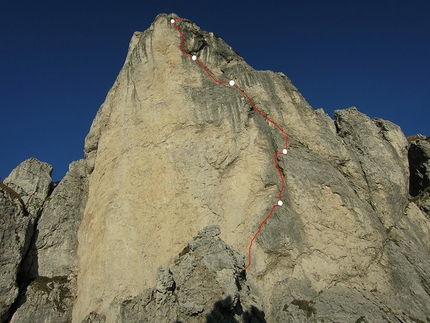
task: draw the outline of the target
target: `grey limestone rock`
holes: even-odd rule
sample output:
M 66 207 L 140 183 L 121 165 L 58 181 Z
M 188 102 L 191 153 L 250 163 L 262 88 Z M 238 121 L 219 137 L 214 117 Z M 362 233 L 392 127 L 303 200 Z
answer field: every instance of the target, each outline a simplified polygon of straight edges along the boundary
M 28 277 L 33 278 L 39 276 L 53 277 L 56 276 L 67 276 L 73 273 L 76 269 L 77 234 L 82 218 L 88 192 L 88 185 L 87 176 L 85 170 L 85 160 L 80 160 L 71 163 L 68 171 L 65 176 L 56 187 L 46 202 L 42 213 L 38 222 L 36 234 L 34 238 L 34 242 L 30 250 L 27 263 Z
M 410 187 L 409 192 L 414 201 L 430 220 L 430 137 L 425 137 L 421 135 L 416 135 L 411 142 L 408 154 L 410 166 Z
M 1 185 L 0 190 L 0 262 L 1 269 L 0 274 L 0 322 L 4 322 L 8 318 L 10 306 L 14 303 L 19 291 L 17 281 L 17 275 L 23 257 L 29 244 L 29 236 L 32 230 L 32 219 L 19 199 L 21 198 L 15 193 L 12 193 Z
M 100 322 L 298 322 L 430 322 L 430 246 L 429 147 L 428 138 L 418 137 L 409 144 L 398 126 L 386 120 L 369 118 L 354 107 L 336 111 L 333 120 L 322 109 L 314 110 L 284 74 L 255 70 L 220 38 L 185 19 L 175 21 L 186 38 L 182 49 L 198 58 L 214 78 L 223 82 L 234 80 L 247 95 L 235 87 L 215 82 L 200 65 L 179 50 L 181 36 L 169 20 L 177 15 L 160 14 L 148 30 L 133 35 L 123 68 L 95 118 L 85 142 L 85 159 L 71 164 L 69 172 L 53 191 L 50 177 L 51 167 L 34 159 L 26 160 L 0 185 L 1 239 L 0 314 L 3 322 L 10 315 L 9 308 L 15 302 L 12 322 L 23 322 Z M 264 224 L 252 247 L 250 267 L 244 272 L 244 259 L 250 240 L 279 198 L 284 202 Z M 286 155 L 273 154 L 285 148 L 285 137 L 256 111 L 247 96 L 261 111 L 289 134 L 289 149 Z M 18 299 L 17 272 L 27 279 Z M 285 190 L 280 198 L 281 182 L 273 158 L 285 179 Z
M 106 320 L 105 316 L 97 314 L 98 313 L 92 312 L 91 313 L 87 315 L 83 321 L 80 323 L 102 323 L 106 322 Z
M 380 220 L 387 229 L 398 221 L 407 205 L 408 177 L 408 164 L 407 155 L 408 143 L 400 128 L 391 122 L 380 119 L 371 119 L 358 111 L 355 107 L 335 111 L 335 122 L 339 136 L 343 139 L 350 156 L 350 161 L 356 164 L 357 173 L 351 174 L 351 166 L 345 173 L 346 177 L 352 177 L 350 184 L 363 200 L 367 201 L 377 213 Z
M 41 162 L 34 158 L 30 158 L 16 167 L 0 186 L 0 264 L 2 268 L 0 276 L 0 321 L 2 322 L 8 318 L 10 314 L 10 308 L 17 298 L 19 291 L 19 276 L 23 260 L 28 251 L 35 229 L 35 225 L 46 198 L 51 193 L 51 177 L 52 167 L 46 163 Z
M 219 238 L 220 230 L 219 226 L 211 225 L 199 231 L 198 236 L 191 240 L 181 254 L 176 257 L 175 264 L 172 268 L 158 267 L 155 288 L 147 289 L 136 297 L 123 301 L 118 301 L 111 306 L 107 319 L 112 322 L 192 322 L 265 322 L 264 314 L 261 302 L 248 283 L 243 269 L 244 263 L 243 257 L 231 247 L 227 245 Z
M 20 298 L 17 303 L 18 310 L 12 315 L 11 323 L 36 322 L 66 323 L 71 322 L 71 317 L 73 305 L 73 294 L 70 288 L 71 284 L 66 276 L 56 276 L 51 278 L 42 276 L 39 276 L 29 284 L 26 290 L 25 297 Z
M 10 187 L 20 195 L 26 206 L 28 211 L 35 216 L 37 216 L 41 209 L 46 197 L 52 192 L 52 181 L 51 174 L 53 169 L 51 165 L 40 161 L 35 158 L 30 158 L 23 162 L 11 172 L 7 178 L 3 182 Z
M 335 322 L 430 321 L 428 273 L 430 223 L 413 201 L 408 201 L 409 183 L 408 142 L 398 126 L 386 120 L 370 118 L 353 107 L 335 112 L 334 120 L 321 109 L 314 110 L 284 74 L 254 70 L 233 49 L 212 33 L 203 31 L 187 19 L 175 21 L 186 38 L 182 49 L 200 59 L 214 78 L 222 82 L 234 80 L 260 110 L 289 134 L 290 144 L 287 156 L 275 156 L 285 179 L 283 203 L 264 225 L 253 246 L 251 267 L 243 274 L 243 257 L 250 239 L 277 199 L 281 184 L 273 160 L 273 153 L 285 149 L 285 139 L 274 125 L 265 120 L 237 88 L 219 85 L 201 67 L 179 51 L 180 36 L 170 22 L 171 15 L 162 14 L 144 33 L 134 33 L 124 67 L 96 117 L 86 140 L 85 151 L 92 190 L 87 203 L 88 221 L 95 232 L 109 232 L 109 236 L 89 232 L 79 243 L 86 268 L 78 279 L 83 297 L 78 296 L 76 306 L 80 311 L 79 319 L 98 307 L 108 322 L 161 321 L 246 321 L 244 313 L 265 313 L 252 319 L 270 322 Z M 127 225 L 134 222 L 133 243 L 143 249 L 135 249 L 144 257 L 131 259 L 134 265 L 121 270 L 107 259 L 121 258 L 129 244 L 118 245 L 130 231 Z M 171 255 L 164 252 L 181 245 L 186 236 L 204 226 L 171 266 Z M 148 274 L 140 279 L 140 290 L 134 283 L 141 267 Z M 155 277 L 156 288 L 147 288 L 149 277 Z M 144 217 L 149 222 L 136 221 L 134 214 Z M 105 283 L 93 284 L 98 279 L 106 274 Z M 95 298 L 101 293 L 110 297 L 102 300 Z M 137 197 L 132 200 L 130 192 L 137 192 Z M 100 196 L 113 198 L 107 202 Z M 104 220 L 108 216 L 115 225 Z
M 411 176 L 410 194 L 415 197 L 416 196 L 430 186 L 430 140 L 422 136 L 411 142 L 408 155 L 409 157 Z
M 78 229 L 83 215 L 87 194 L 87 178 L 84 159 L 70 163 L 68 172 L 54 190 L 46 202 L 37 225 L 36 233 L 33 237 L 31 246 L 23 265 L 27 279 L 33 280 L 18 301 L 19 306 L 13 315 L 12 322 L 34 322 L 35 317 L 44 322 L 71 322 L 73 300 L 75 296 L 75 273 L 77 269 L 77 239 Z

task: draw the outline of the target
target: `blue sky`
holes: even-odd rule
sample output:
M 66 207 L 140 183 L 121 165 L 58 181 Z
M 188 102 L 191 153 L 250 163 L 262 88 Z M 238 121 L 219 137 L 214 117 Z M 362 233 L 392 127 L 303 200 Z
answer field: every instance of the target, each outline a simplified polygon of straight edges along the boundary
M 191 20 L 205 30 L 212 31 L 227 42 L 254 68 L 284 72 L 314 108 L 322 108 L 333 117 L 333 110 L 354 106 L 371 117 L 387 119 L 401 126 L 406 136 L 420 133 L 430 136 L 430 1 L 368 0 L 355 1 L 343 0 L 223 1 L 163 0 L 120 1 L 4 0 L 0 5 L 0 176 L 3 180 L 20 162 L 32 156 L 54 165 L 53 180 L 59 180 L 64 176 L 70 162 L 83 157 L 84 138 L 98 109 L 122 67 L 133 32 L 147 29 L 158 13 L 174 13 Z

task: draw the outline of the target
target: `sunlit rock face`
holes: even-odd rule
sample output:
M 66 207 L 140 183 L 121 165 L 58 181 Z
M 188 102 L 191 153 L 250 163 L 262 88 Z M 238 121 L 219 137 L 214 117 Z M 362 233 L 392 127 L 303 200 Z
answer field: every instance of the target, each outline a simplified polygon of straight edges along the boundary
M 38 220 L 29 223 L 34 233 L 26 255 L 16 254 L 15 271 L 21 265 L 29 281 L 15 307 L 11 305 L 18 296 L 15 276 L 5 277 L 3 286 L 14 286 L 4 311 L 15 322 L 30 322 L 35 317 L 46 322 L 250 322 L 424 322 L 430 320 L 430 224 L 425 215 L 428 195 L 425 179 L 428 159 L 417 157 L 416 146 L 409 144 L 399 127 L 389 121 L 368 118 L 354 107 L 336 111 L 333 120 L 322 109 L 314 110 L 283 73 L 253 70 L 236 52 L 213 33 L 203 31 L 187 19 L 170 21 L 177 15 L 160 14 L 146 32 L 137 32 L 133 35 L 124 65 L 95 118 L 85 142 L 85 159 L 72 165 L 67 176 L 45 199 Z M 251 265 L 245 272 L 250 241 L 279 198 L 281 181 L 274 162 L 274 153 L 285 149 L 285 137 L 258 113 L 244 94 L 228 84 L 231 79 L 239 86 L 261 112 L 290 135 L 289 153 L 276 156 L 285 184 L 281 204 L 262 228 L 251 249 Z M 26 200 L 15 200 L 5 191 L 1 191 L 4 211 L 13 209 L 17 217 L 23 218 Z M 409 181 L 410 160 L 418 160 L 411 169 L 418 179 Z M 418 189 L 417 196 L 408 198 L 413 183 Z M 421 142 L 418 147 L 425 157 L 427 143 Z M 182 38 L 175 26 L 184 34 L 183 54 L 180 49 Z M 199 62 L 218 80 L 227 84 L 215 82 Z
M 273 162 L 273 152 L 284 149 L 284 137 L 257 113 L 243 94 L 233 87 L 214 82 L 200 65 L 179 50 L 181 36 L 169 20 L 175 15 L 159 15 L 149 29 L 133 36 L 125 64 L 96 117 L 86 140 L 85 151 L 90 180 L 88 201 L 79 233 L 79 257 L 78 292 L 73 318 L 77 323 L 92 311 L 106 315 L 113 298 L 134 297 L 155 283 L 158 266 L 169 267 L 196 231 L 208 225 L 217 224 L 221 229 L 221 238 L 245 257 L 250 239 L 277 199 L 281 183 Z M 309 302 L 311 317 L 325 317 L 334 310 L 347 320 L 356 317 L 340 304 L 334 305 L 327 301 L 328 296 L 368 300 L 378 308 L 390 307 L 390 318 L 407 316 L 424 318 L 429 312 L 428 288 L 421 283 L 428 269 L 415 270 L 401 241 L 413 241 L 420 269 L 428 260 L 428 223 L 414 205 L 408 202 L 408 144 L 400 128 L 388 121 L 371 119 L 352 108 L 336 112 L 334 121 L 320 109 L 314 111 L 285 75 L 268 71 L 256 71 L 218 37 L 202 30 L 188 20 L 177 20 L 176 24 L 184 34 L 184 51 L 197 57 L 217 79 L 223 82 L 234 80 L 249 96 L 260 110 L 289 133 L 291 140 L 288 154 L 277 159 L 287 182 L 283 198 L 284 203 L 264 226 L 252 250 L 253 263 L 246 273 L 262 302 L 267 321 L 300 320 L 301 300 Z M 302 295 L 291 286 L 307 285 L 307 292 Z M 416 287 L 411 291 L 409 287 L 413 280 Z M 412 270 L 414 275 L 401 274 Z

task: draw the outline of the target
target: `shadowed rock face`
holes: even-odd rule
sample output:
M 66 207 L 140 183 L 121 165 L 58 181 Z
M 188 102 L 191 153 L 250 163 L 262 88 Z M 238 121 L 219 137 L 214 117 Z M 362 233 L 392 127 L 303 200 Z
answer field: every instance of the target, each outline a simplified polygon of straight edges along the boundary
M 426 137 L 418 135 L 411 143 L 408 154 L 410 165 L 410 187 L 409 192 L 413 199 L 413 200 L 426 215 L 429 220 L 430 218 L 430 137 Z
M 172 15 L 158 15 L 148 30 L 134 33 L 124 65 L 96 116 L 85 142 L 85 159 L 71 165 L 69 173 L 51 194 L 50 178 L 41 186 L 44 171 L 21 187 L 48 187 L 49 198 L 41 204 L 30 203 L 17 182 L 9 185 L 21 199 L 3 188 L 0 206 L 8 221 L 4 233 L 18 226 L 31 229 L 30 242 L 24 243 L 25 257 L 17 245 L 12 267 L 15 273 L 1 281 L 5 296 L 4 317 L 17 297 L 16 271 L 19 265 L 28 281 L 13 309 L 12 322 L 31 322 L 32 317 L 45 322 L 258 322 L 422 322 L 430 321 L 430 224 L 424 213 L 428 187 L 424 143 L 407 143 L 400 128 L 389 121 L 369 118 L 353 107 L 335 112 L 334 121 L 322 109 L 314 110 L 283 73 L 255 70 L 216 35 L 201 30 L 188 19 L 176 22 L 185 37 L 184 50 L 198 57 L 218 80 L 234 80 L 249 96 L 263 113 L 279 124 L 290 135 L 290 150 L 277 160 L 285 178 L 284 203 L 263 227 L 253 246 L 251 267 L 243 273 L 244 260 L 250 240 L 278 198 L 281 183 L 273 161 L 273 153 L 284 148 L 285 138 L 259 115 L 236 88 L 215 83 L 198 64 L 179 51 L 181 36 L 170 22 Z M 19 220 L 37 211 L 43 205 L 42 214 L 23 226 Z M 2 249 L 13 238 L 2 236 Z M 420 199 L 407 200 L 416 189 Z M 409 163 L 411 167 L 411 186 L 409 179 Z

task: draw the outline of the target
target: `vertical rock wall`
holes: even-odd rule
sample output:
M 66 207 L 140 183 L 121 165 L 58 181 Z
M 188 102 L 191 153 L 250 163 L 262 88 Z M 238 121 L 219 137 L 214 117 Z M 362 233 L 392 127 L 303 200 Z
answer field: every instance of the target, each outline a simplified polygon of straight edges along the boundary
M 252 118 L 243 97 L 236 89 L 209 82 L 200 68 L 182 55 L 178 48 L 180 40 L 179 35 L 164 15 L 156 20 L 149 30 L 134 35 L 125 64 L 93 124 L 86 141 L 87 160 L 95 166 L 90 176 L 89 197 L 79 235 L 80 272 L 78 279 L 78 296 L 75 314 L 78 322 L 93 309 L 104 313 L 114 297 L 136 295 L 154 283 L 157 266 L 168 266 L 191 237 L 204 226 L 217 223 L 223 227 L 223 238 L 229 243 L 235 242 L 238 249 L 245 251 L 256 223 L 275 197 L 278 189 L 274 181 L 276 169 L 271 168 L 273 144 L 259 131 L 261 120 Z M 242 60 L 224 43 L 222 49 L 243 64 Z
M 158 265 L 169 267 L 193 233 L 210 224 L 220 224 L 222 240 L 244 255 L 251 238 L 277 199 L 280 183 L 273 162 L 273 152 L 283 150 L 284 139 L 277 129 L 266 123 L 237 89 L 215 83 L 199 65 L 179 50 L 181 36 L 170 22 L 171 15 L 160 15 L 147 31 L 133 35 L 125 64 L 96 117 L 86 140 L 85 152 L 90 174 L 89 197 L 79 235 L 80 270 L 78 277 L 78 295 L 74 310 L 74 321 L 79 322 L 92 311 L 105 316 L 112 300 L 136 296 L 155 282 Z M 255 71 L 226 44 L 212 33 L 204 32 L 186 19 L 177 23 L 185 38 L 183 50 L 198 57 L 215 77 L 222 81 L 234 80 L 251 98 L 263 113 L 275 121 L 290 134 L 291 148 L 288 155 L 278 160 L 286 180 L 284 203 L 264 226 L 252 250 L 253 263 L 247 272 L 247 278 L 262 300 L 267 321 L 294 320 L 302 322 L 299 313 L 327 319 L 329 311 L 340 310 L 339 317 L 355 321 L 370 314 L 368 309 L 360 317 L 348 310 L 342 311 L 326 301 L 331 298 L 369 299 L 380 307 L 387 307 L 390 319 L 408 317 L 425 318 L 429 312 L 427 287 L 420 282 L 427 279 L 427 271 L 415 269 L 407 278 L 402 274 L 408 267 L 408 256 L 403 242 L 410 233 L 416 238 L 412 248 L 420 255 L 420 266 L 426 263 L 427 247 L 419 241 L 428 239 L 428 223 L 407 198 L 409 180 L 407 150 L 408 144 L 399 127 L 387 121 L 369 118 L 353 108 L 335 112 L 335 122 L 321 110 L 313 110 L 285 75 L 268 71 Z M 306 286 L 308 292 L 296 292 L 294 286 Z M 395 238 L 403 229 L 407 231 L 401 239 Z M 392 299 L 398 289 L 403 296 Z M 405 287 L 413 283 L 416 288 L 412 291 Z M 310 304 L 307 313 L 303 312 L 304 304 Z M 424 228 L 417 229 L 415 222 Z
M 256 112 L 243 94 L 234 87 L 215 83 L 198 63 L 179 51 L 181 36 L 169 21 L 175 14 L 158 16 L 147 31 L 134 33 L 124 66 L 96 116 L 85 142 L 85 159 L 72 163 L 64 179 L 57 185 L 51 184 L 51 166 L 33 159 L 25 161 L 0 185 L 0 259 L 2 271 L 0 278 L 0 322 L 180 322 L 430 322 L 430 225 L 428 215 L 428 142 L 424 138 L 408 143 L 400 128 L 388 121 L 369 118 L 353 107 L 335 112 L 334 121 L 321 109 L 313 110 L 285 74 L 254 70 L 215 34 L 203 31 L 186 19 L 175 21 L 186 38 L 182 49 L 198 58 L 219 81 L 234 80 L 249 96 L 260 110 L 290 134 L 289 154 L 278 156 L 279 166 L 285 178 L 283 204 L 264 225 L 252 248 L 252 263 L 247 272 L 243 269 L 250 240 L 277 200 L 281 185 L 272 154 L 285 148 L 285 137 Z

